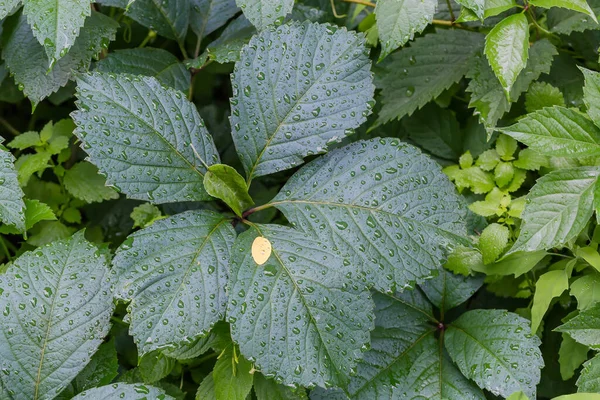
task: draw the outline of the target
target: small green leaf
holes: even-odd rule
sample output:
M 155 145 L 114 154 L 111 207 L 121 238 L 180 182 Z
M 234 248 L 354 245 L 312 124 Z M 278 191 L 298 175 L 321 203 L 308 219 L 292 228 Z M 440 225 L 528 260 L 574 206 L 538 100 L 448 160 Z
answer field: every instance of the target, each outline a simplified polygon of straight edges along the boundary
M 471 151 L 466 152 L 460 156 L 459 160 L 459 164 L 461 168 L 462 169 L 466 169 L 472 166 L 473 164 L 473 158 L 470 152 Z
M 584 366 L 576 383 L 578 388 L 578 392 L 596 393 L 600 393 L 600 355 L 597 355 L 591 359 L 584 364 Z M 600 398 L 600 394 L 598 397 Z
M 505 135 L 500 135 L 496 142 L 496 150 L 502 159 L 506 161 L 509 161 L 513 159 L 513 155 L 517 149 L 518 145 L 516 141 L 509 136 Z
M 574 376 L 576 370 L 580 367 L 582 363 L 588 359 L 587 355 L 589 351 L 588 347 L 578 343 L 565 333 L 562 333 L 562 340 L 559 352 L 560 373 L 563 380 L 568 380 Z
M 471 267 L 473 271 L 485 273 L 487 275 L 498 275 L 502 276 L 513 275 L 517 277 L 533 269 L 547 254 L 543 251 L 539 251 L 535 252 L 518 252 L 506 255 L 501 259 L 491 264 L 485 265 L 482 262 L 478 264 L 474 263 Z
M 518 5 L 515 0 L 485 0 L 485 10 L 484 17 L 487 18 L 498 15 Z
M 250 393 L 252 388 L 254 375 L 250 373 L 252 367 L 252 363 L 248 361 L 242 356 L 234 355 L 232 348 L 230 348 L 220 355 L 214 367 L 212 374 L 215 390 L 215 400 L 245 400 Z
M 500 161 L 500 156 L 495 149 L 491 149 L 483 152 L 478 158 L 476 162 L 477 166 L 486 171 L 492 171 Z
M 456 0 L 457 3 L 462 5 L 470 10 L 475 14 L 478 19 L 483 20 L 485 11 L 487 7 L 486 5 L 487 1 L 483 0 Z
M 583 68 L 580 68 L 583 73 L 585 78 L 584 91 L 584 101 L 587 107 L 587 113 L 597 126 L 600 127 L 600 73 Z
M 68 239 L 74 233 L 76 229 L 65 225 L 59 221 L 45 221 L 38 224 L 33 231 L 34 232 L 27 240 L 28 244 L 39 247 L 49 244 L 55 241 Z
M 503 188 L 512 182 L 515 172 L 514 168 L 512 163 L 506 162 L 500 162 L 496 167 L 494 171 L 494 178 L 496 183 L 498 187 Z
M 521 169 L 528 170 L 536 171 L 543 167 L 548 166 L 549 162 L 548 158 L 536 152 L 529 148 L 520 151 L 518 155 L 518 159 L 513 162 L 514 166 Z
M 294 4 L 294 0 L 279 0 L 275 1 L 269 0 L 236 0 L 236 4 L 241 8 L 246 17 L 259 31 L 263 30 L 272 24 L 279 25 L 283 21 L 285 16 L 291 12 Z
M 575 11 L 585 14 L 589 16 L 597 23 L 596 17 L 593 11 L 585 0 L 530 0 L 529 2 L 531 5 L 545 8 L 558 7 L 564 8 Z
M 233 168 L 224 164 L 214 164 L 209 167 L 207 172 L 204 177 L 204 186 L 208 194 L 224 201 L 237 215 L 241 217 L 243 211 L 254 204 L 254 202 L 248 193 L 248 187 L 243 177 Z
M 304 389 L 296 389 L 278 384 L 271 379 L 267 379 L 261 373 L 254 373 L 254 391 L 258 400 L 307 400 L 308 398 Z
M 584 310 L 598 302 L 600 302 L 600 273 L 591 273 L 581 277 L 574 281 L 570 286 L 570 292 L 577 300 L 577 308 L 580 310 Z
M 104 386 L 87 390 L 76 396 L 71 400 L 97 400 L 142 399 L 176 400 L 176 399 L 166 394 L 164 390 L 151 386 L 137 383 L 135 384 L 116 383 Z
M 7 147 L 14 149 L 23 150 L 32 147 L 39 146 L 43 145 L 38 132 L 30 131 L 29 132 L 25 132 L 19 135 L 7 144 Z
M 84 201 L 88 203 L 99 202 L 106 200 L 115 199 L 119 197 L 118 193 L 113 188 L 106 186 L 106 179 L 98 173 L 98 169 L 93 165 L 87 162 L 79 162 L 70 169 L 66 171 L 63 180 L 64 187 L 68 192 L 76 198 Z
M 592 306 L 582 311 L 576 316 L 554 330 L 555 331 L 566 333 L 573 338 L 577 342 L 595 349 L 600 348 L 600 303 L 597 303 Z
M 493 395 L 506 397 L 517 391 L 522 391 L 532 399 L 536 399 L 536 386 L 540 379 L 540 371 L 544 364 L 539 347 L 541 342 L 537 336 L 530 335 L 527 328 L 529 321 L 515 314 L 500 310 L 471 310 L 463 314 L 448 327 L 444 339 L 445 346 L 452 359 L 466 377 L 475 381 L 479 387 L 489 390 Z
M 565 103 L 564 97 L 561 91 L 557 88 L 546 82 L 534 82 L 529 88 L 526 94 L 525 101 L 525 106 L 528 113 L 531 113 L 547 107 L 559 106 L 564 107 Z
M 474 267 L 477 266 L 483 265 L 482 254 L 478 249 L 465 246 L 457 246 L 452 253 L 450 253 L 444 267 L 448 270 L 460 275 L 469 276 L 472 272 Z
M 145 228 L 149 226 L 154 222 L 162 217 L 161 211 L 155 206 L 149 203 L 145 203 L 141 205 L 134 208 L 130 215 L 134 223 L 133 226 L 134 228 L 138 227 Z
M 144 382 L 151 384 L 159 381 L 169 375 L 175 366 L 176 360 L 158 351 L 144 354 L 140 359 L 138 363 L 138 370 Z
M 522 69 L 526 67 L 529 51 L 529 29 L 526 15 L 519 13 L 505 18 L 492 29 L 486 37 L 485 53 L 492 69 L 503 87 L 507 96 L 510 100 L 510 91 L 518 76 Z
M 19 232 L 25 231 L 26 227 L 26 223 L 24 211 L 25 207 L 23 200 L 24 194 L 19 184 L 18 175 L 14 163 L 14 158 L 10 152 L 0 145 L 0 221 L 5 224 L 13 226 Z M 4 140 L 1 138 L 0 143 Z
M 493 222 L 484 229 L 479 238 L 478 246 L 482 253 L 484 265 L 492 263 L 498 259 L 508 244 L 508 242 L 510 235 L 509 229 L 505 226 Z
M 534 335 L 537 332 L 543 318 L 552 300 L 560 295 L 569 288 L 569 275 L 566 270 L 555 270 L 544 273 L 538 279 L 536 283 L 536 287 L 531 310 L 531 331 Z

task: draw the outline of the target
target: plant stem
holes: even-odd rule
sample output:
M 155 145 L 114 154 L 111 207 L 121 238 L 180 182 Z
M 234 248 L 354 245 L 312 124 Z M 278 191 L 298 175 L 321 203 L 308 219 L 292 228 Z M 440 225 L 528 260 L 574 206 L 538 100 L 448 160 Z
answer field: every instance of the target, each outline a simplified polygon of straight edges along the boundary
M 20 134 L 20 132 L 16 129 L 6 120 L 2 117 L 0 117 L 0 124 L 2 124 L 6 129 L 6 130 L 14 136 L 16 136 Z
M 7 247 L 5 240 L 1 235 L 0 237 L 0 243 L 4 252 L 6 256 L 9 261 L 12 261 L 12 257 Z
M 140 48 L 144 48 L 147 44 L 157 36 L 156 32 L 150 29 L 147 35 L 143 41 L 142 41 L 138 47 Z
M 375 3 L 371 3 L 370 1 L 366 0 L 341 0 L 345 2 L 346 2 L 359 4 L 371 7 L 375 7 Z
M 450 15 L 452 23 L 453 22 L 456 20 L 452 7 L 450 0 L 446 0 L 446 1 Z
M 245 219 L 250 215 L 256 212 L 273 207 L 273 205 L 269 203 L 268 203 L 261 206 L 258 206 L 250 209 L 246 211 L 242 214 L 242 218 Z

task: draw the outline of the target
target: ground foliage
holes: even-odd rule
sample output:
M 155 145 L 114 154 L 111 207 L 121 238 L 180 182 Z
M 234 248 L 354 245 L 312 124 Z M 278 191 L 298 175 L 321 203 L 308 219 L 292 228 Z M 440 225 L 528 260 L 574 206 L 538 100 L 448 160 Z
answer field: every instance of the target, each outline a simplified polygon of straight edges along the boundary
M 130 399 L 262 400 L 341 399 L 544 399 L 583 400 L 600 398 L 600 89 L 598 0 L 294 0 L 0 0 L 0 397 L 7 400 Z

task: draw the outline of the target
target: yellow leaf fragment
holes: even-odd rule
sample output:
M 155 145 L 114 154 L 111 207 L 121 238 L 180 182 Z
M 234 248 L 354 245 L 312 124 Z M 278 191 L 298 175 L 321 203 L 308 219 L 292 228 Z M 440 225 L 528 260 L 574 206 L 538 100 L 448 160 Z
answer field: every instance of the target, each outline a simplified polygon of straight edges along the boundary
M 263 237 L 258 237 L 253 241 L 252 248 L 252 256 L 254 260 L 258 265 L 262 265 L 268 260 L 270 256 L 272 251 L 272 247 L 270 241 Z

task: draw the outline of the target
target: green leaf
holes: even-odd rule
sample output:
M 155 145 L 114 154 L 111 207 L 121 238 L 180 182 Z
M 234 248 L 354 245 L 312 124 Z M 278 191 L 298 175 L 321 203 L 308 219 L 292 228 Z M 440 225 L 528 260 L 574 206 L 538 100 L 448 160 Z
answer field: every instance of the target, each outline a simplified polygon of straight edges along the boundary
M 25 206 L 25 232 L 41 221 L 56 220 L 55 214 L 49 206 L 37 200 L 26 199 L 24 200 Z M 0 226 L 0 233 L 5 234 L 18 234 L 24 232 L 16 229 L 16 227 L 8 225 Z
M 109 55 L 95 64 L 95 70 L 99 72 L 125 73 L 137 75 L 142 75 L 155 77 L 162 84 L 184 92 L 189 90 L 191 79 L 191 74 L 181 62 L 171 53 L 163 49 L 146 47 L 142 48 L 124 49 L 109 53 Z
M 286 385 L 295 384 L 306 386 L 340 385 L 346 380 L 361 356 L 361 349 L 369 343 L 369 332 L 373 327 L 373 305 L 363 277 L 352 265 L 347 255 L 334 250 L 337 246 L 326 236 L 309 235 L 291 228 L 275 225 L 263 225 L 253 224 L 252 228 L 240 235 L 234 245 L 230 264 L 231 274 L 229 288 L 230 298 L 227 312 L 231 327 L 232 338 L 240 347 L 241 352 L 246 358 L 254 360 L 255 368 Z M 271 242 L 272 248 L 269 258 L 260 266 L 254 259 L 253 242 L 260 237 Z
M 486 171 L 492 171 L 500 161 L 500 156 L 495 149 L 491 149 L 483 152 L 478 158 L 476 162 L 477 166 Z
M 536 171 L 543 167 L 548 166 L 549 162 L 548 158 L 528 148 L 519 151 L 518 159 L 513 162 L 513 165 L 518 168 L 526 170 L 531 170 Z
M 597 355 L 585 363 L 576 384 L 579 392 L 600 393 L 600 356 Z
M 534 6 L 546 8 L 557 7 L 565 8 L 571 10 L 586 14 L 592 18 L 596 23 L 597 21 L 596 17 L 593 11 L 585 0 L 531 0 L 529 3 Z
M 145 203 L 141 205 L 134 208 L 130 215 L 134 223 L 133 227 L 145 228 L 149 226 L 154 222 L 162 217 L 161 211 L 155 206 L 149 203 Z
M 576 370 L 580 367 L 582 363 L 588 359 L 587 355 L 589 351 L 588 347 L 578 343 L 565 333 L 563 333 L 561 345 L 559 351 L 559 360 L 561 377 L 563 380 L 567 380 L 573 377 Z
M 484 229 L 479 238 L 478 246 L 482 253 L 484 264 L 490 264 L 497 260 L 507 246 L 510 235 L 509 229 L 505 226 L 493 222 Z
M 546 108 L 527 115 L 514 125 L 500 129 L 504 134 L 508 135 L 525 144 L 538 153 L 550 156 L 571 157 L 596 156 L 600 154 L 600 129 L 584 115 L 576 110 L 555 106 L 551 108 Z
M 33 32 L 39 43 L 44 47 L 51 65 L 61 58 L 65 56 L 69 50 L 74 44 L 82 27 L 83 27 L 87 17 L 91 15 L 91 0 L 58 0 L 54 1 L 40 0 L 23 0 L 24 6 L 23 12 L 27 17 L 28 22 L 30 26 L 34 27 Z
M 138 369 L 144 383 L 152 384 L 157 382 L 169 375 L 175 366 L 176 360 L 159 352 L 151 352 L 143 355 L 138 362 Z
M 485 0 L 456 0 L 457 3 L 467 8 L 473 12 L 479 19 L 484 20 L 484 13 L 486 8 L 487 8 L 485 4 L 489 2 Z
M 98 173 L 98 169 L 93 165 L 87 162 L 79 162 L 65 172 L 63 179 L 64 186 L 67 191 L 76 198 L 84 201 L 88 203 L 99 202 L 106 200 L 115 199 L 119 197 L 118 193 L 111 187 L 106 186 L 105 178 Z
M 279 25 L 283 21 L 285 16 L 291 12 L 294 4 L 294 0 L 236 0 L 236 3 L 242 10 L 247 19 L 259 30 L 263 30 L 272 24 Z
M 308 398 L 305 391 L 302 389 L 293 390 L 292 388 L 275 383 L 273 380 L 265 378 L 262 374 L 254 373 L 254 389 L 257 399 L 258 400 L 307 400 Z
M 252 363 L 248 361 L 243 357 L 234 356 L 231 348 L 220 355 L 214 367 L 212 374 L 215 390 L 215 400 L 245 400 L 250 393 L 253 385 L 253 380 L 254 376 L 250 372 L 252 368 Z
M 216 399 L 215 386 L 212 372 L 210 372 L 202 381 L 198 388 L 196 393 L 195 400 Z
M 536 283 L 536 287 L 531 310 L 531 331 L 534 335 L 538 330 L 544 316 L 553 299 L 560 296 L 563 292 L 569 288 L 569 275 L 566 270 L 555 270 L 544 273 L 538 279 Z
M 526 94 L 525 102 L 525 106 L 528 113 L 532 113 L 547 107 L 560 106 L 565 108 L 565 101 L 562 92 L 557 88 L 545 82 L 534 82 L 529 88 Z
M 37 173 L 41 173 L 49 167 L 49 163 L 51 159 L 51 154 L 43 151 L 35 154 L 29 154 L 21 155 L 15 163 L 18 173 L 18 181 L 21 186 L 27 186 L 27 184 L 32 175 Z
M 21 4 L 21 0 L 6 0 L 0 4 L 0 20 L 4 19 L 6 17 L 17 8 Z
M 433 315 L 431 305 L 419 290 L 415 290 L 393 295 L 373 294 L 376 306 L 375 315 L 376 326 L 371 336 L 372 340 L 371 350 L 364 354 L 364 359 L 359 363 L 356 376 L 351 379 L 347 389 L 351 399 L 410 398 L 424 398 L 436 400 L 484 399 L 483 393 L 474 385 L 463 377 L 449 359 L 434 337 Z
M 47 222 L 43 222 L 36 226 L 32 235 L 27 239 L 27 243 L 31 245 L 40 247 L 59 240 L 67 239 L 75 232 L 75 228 L 65 226 L 64 224 L 59 221 L 49 221 Z
M 551 400 L 600 400 L 600 394 L 584 393 L 577 393 L 575 394 L 563 395 L 561 396 L 555 397 Z
M 378 31 L 382 49 L 379 59 L 381 61 L 394 50 L 405 44 L 414 37 L 415 33 L 420 33 L 431 23 L 434 16 L 437 4 L 437 0 L 380 0 L 376 2 L 375 11 Z
M 516 141 L 512 138 L 506 135 L 500 135 L 496 141 L 496 151 L 504 161 L 509 161 L 513 159 L 513 155 L 517 149 L 518 145 Z
M 156 78 L 134 76 L 122 74 L 93 73 L 79 76 L 77 92 L 79 110 L 71 114 L 77 126 L 75 133 L 80 139 L 91 160 L 106 176 L 109 184 L 126 193 L 131 198 L 158 203 L 195 200 L 200 201 L 210 199 L 203 186 L 203 178 L 209 165 L 219 163 L 219 157 L 213 141 L 195 107 L 182 93 L 170 88 L 163 87 Z
M 38 132 L 29 131 L 20 134 L 7 144 L 7 147 L 14 149 L 23 150 L 32 147 L 39 146 L 43 145 Z
M 231 18 L 238 13 L 239 9 L 237 8 L 235 0 L 190 0 L 191 7 L 190 26 L 199 39 L 202 39 L 221 27 Z
M 598 302 L 600 302 L 600 274 L 596 273 L 592 273 L 581 277 L 574 281 L 570 286 L 570 294 L 577 299 L 577 307 L 580 311 L 586 309 Z
M 529 49 L 529 29 L 526 15 L 519 13 L 511 16 L 507 17 L 500 22 L 490 31 L 486 37 L 486 42 L 484 51 L 490 65 L 496 76 L 502 85 L 509 100 L 512 87 L 521 71 L 526 67 Z
M 585 226 L 593 213 L 594 188 L 600 171 L 592 166 L 557 170 L 538 179 L 536 183 L 527 196 L 527 201 L 522 216 L 523 221 L 519 237 L 509 252 L 545 250 L 562 245 L 579 234 Z
M 600 303 L 597 303 L 592 306 L 582 311 L 576 316 L 554 330 L 555 331 L 565 333 L 572 337 L 577 342 L 592 348 L 596 349 L 600 348 Z
M 485 0 L 485 8 L 484 17 L 487 18 L 498 15 L 516 6 L 517 5 L 515 0 Z
M 586 30 L 595 30 L 600 29 L 600 25 L 592 18 L 585 18 L 579 12 L 558 8 L 551 8 L 547 13 L 547 24 L 551 31 L 554 32 L 567 35 L 573 32 L 582 32 Z M 589 0 L 588 2 L 595 16 L 600 12 L 600 0 Z
M 463 303 L 476 293 L 483 284 L 483 277 L 480 275 L 474 277 L 455 274 L 440 267 L 439 275 L 419 285 L 429 300 L 440 310 L 447 311 Z
M 340 248 L 349 247 L 356 262 L 361 262 L 369 280 L 378 290 L 389 291 L 397 287 L 402 289 L 430 276 L 445 257 L 445 243 L 466 232 L 464 221 L 466 211 L 462 199 L 457 195 L 454 187 L 441 172 L 438 165 L 414 147 L 400 142 L 395 139 L 372 139 L 351 144 L 343 148 L 337 149 L 305 166 L 292 176 L 271 203 L 285 214 L 286 218 L 295 226 L 300 227 L 307 233 L 327 232 Z
M 0 221 L 5 224 L 13 226 L 17 231 L 22 232 L 26 229 L 24 209 L 25 211 L 25 205 L 23 199 L 24 194 L 19 184 L 17 173 L 14 163 L 14 156 L 2 146 L 0 146 L 0 202 Z M 0 139 L 1 144 L 4 139 Z
M 240 15 L 230 23 L 226 27 L 217 39 L 207 45 L 206 50 L 207 55 L 210 59 L 220 63 L 236 62 L 240 60 L 240 53 L 242 49 L 249 41 L 252 36 L 256 33 L 256 29 L 244 15 Z
M 495 76 L 493 71 L 484 57 L 480 56 L 475 57 L 473 64 L 467 76 L 470 80 L 467 91 L 471 93 L 469 107 L 475 108 L 475 113 L 488 130 L 495 127 L 500 118 L 511 109 L 511 102 L 517 101 L 523 92 L 527 92 L 532 82 L 539 78 L 541 74 L 549 73 L 551 69 L 553 58 L 558 53 L 555 47 L 545 38 L 534 43 L 529 50 L 529 58 L 526 66 L 519 75 L 510 92 L 510 101 L 506 97 L 503 87 Z
M 600 73 L 583 68 L 580 68 L 585 78 L 585 82 L 583 90 L 584 92 L 584 101 L 587 108 L 587 112 L 596 125 L 600 127 Z
M 237 215 L 241 217 L 243 211 L 254 204 L 254 202 L 248 193 L 248 187 L 242 176 L 233 168 L 224 164 L 214 164 L 208 168 L 208 170 L 204 177 L 204 186 L 208 194 L 224 201 Z
M 306 156 L 325 152 L 328 144 L 339 141 L 364 122 L 371 109 L 374 91 L 367 49 L 362 36 L 331 25 L 315 24 L 307 22 L 269 28 L 255 36 L 243 50 L 240 61 L 236 64 L 232 78 L 233 91 L 231 124 L 234 142 L 249 181 L 256 177 L 284 170 L 300 164 Z M 270 68 L 262 65 L 265 59 L 270 60 Z M 331 78 L 340 74 L 338 79 Z
M 395 119 L 400 119 L 406 115 L 410 115 L 462 78 L 469 70 L 471 65 L 483 44 L 483 35 L 462 30 L 444 30 L 439 32 L 428 34 L 415 40 L 411 46 L 389 56 L 379 66 L 380 70 L 377 76 L 376 86 L 381 89 L 381 99 L 382 107 L 379 113 L 377 124 L 383 124 Z
M 130 302 L 128 309 L 131 319 L 130 332 L 138 346 L 141 355 L 162 348 L 176 348 L 190 343 L 199 337 L 206 335 L 212 326 L 224 317 L 226 301 L 225 286 L 227 282 L 229 252 L 236 234 L 229 221 L 219 214 L 207 211 L 189 211 L 158 221 L 148 228 L 133 233 L 118 250 L 112 264 L 119 279 L 115 296 Z
M 106 46 L 109 41 L 114 40 L 119 25 L 114 20 L 100 13 L 92 12 L 91 16 L 86 21 L 70 51 L 56 63 L 48 73 L 48 66 L 49 62 L 43 46 L 39 44 L 26 20 L 24 15 L 16 15 L 8 19 L 4 25 L 3 44 L 3 57 L 17 84 L 23 88 L 23 92 L 35 105 L 48 96 L 67 84 L 74 74 L 86 71 L 90 64 L 91 57 L 97 54 Z
M 84 239 L 83 232 L 79 232 L 67 240 L 55 242 L 49 246 L 26 253 L 13 262 L 6 273 L 0 276 L 0 287 L 3 294 L 0 300 L 0 308 L 4 311 L 1 318 L 0 343 L 1 366 L 5 373 L 2 379 L 13 399 L 49 399 L 55 397 L 84 367 L 103 340 L 109 329 L 109 320 L 114 309 L 109 279 L 109 259 L 94 246 Z
M 151 399 L 170 400 L 175 400 L 174 398 L 168 395 L 161 389 L 147 385 L 141 384 L 135 384 L 115 383 L 110 385 L 92 389 L 86 391 L 73 398 L 72 400 L 119 400 L 123 399 L 132 400 L 147 400 Z
M 496 183 L 498 187 L 503 188 L 512 182 L 515 172 L 512 163 L 508 162 L 500 162 L 496 167 L 494 171 L 494 178 Z
M 540 379 L 540 371 L 544 364 L 539 347 L 541 342 L 538 337 L 527 333 L 529 321 L 513 313 L 501 310 L 471 310 L 463 314 L 448 327 L 444 339 L 445 346 L 450 356 L 464 375 L 497 396 L 507 397 L 514 392 L 521 391 L 530 398 L 534 399 L 536 395 L 536 386 Z

